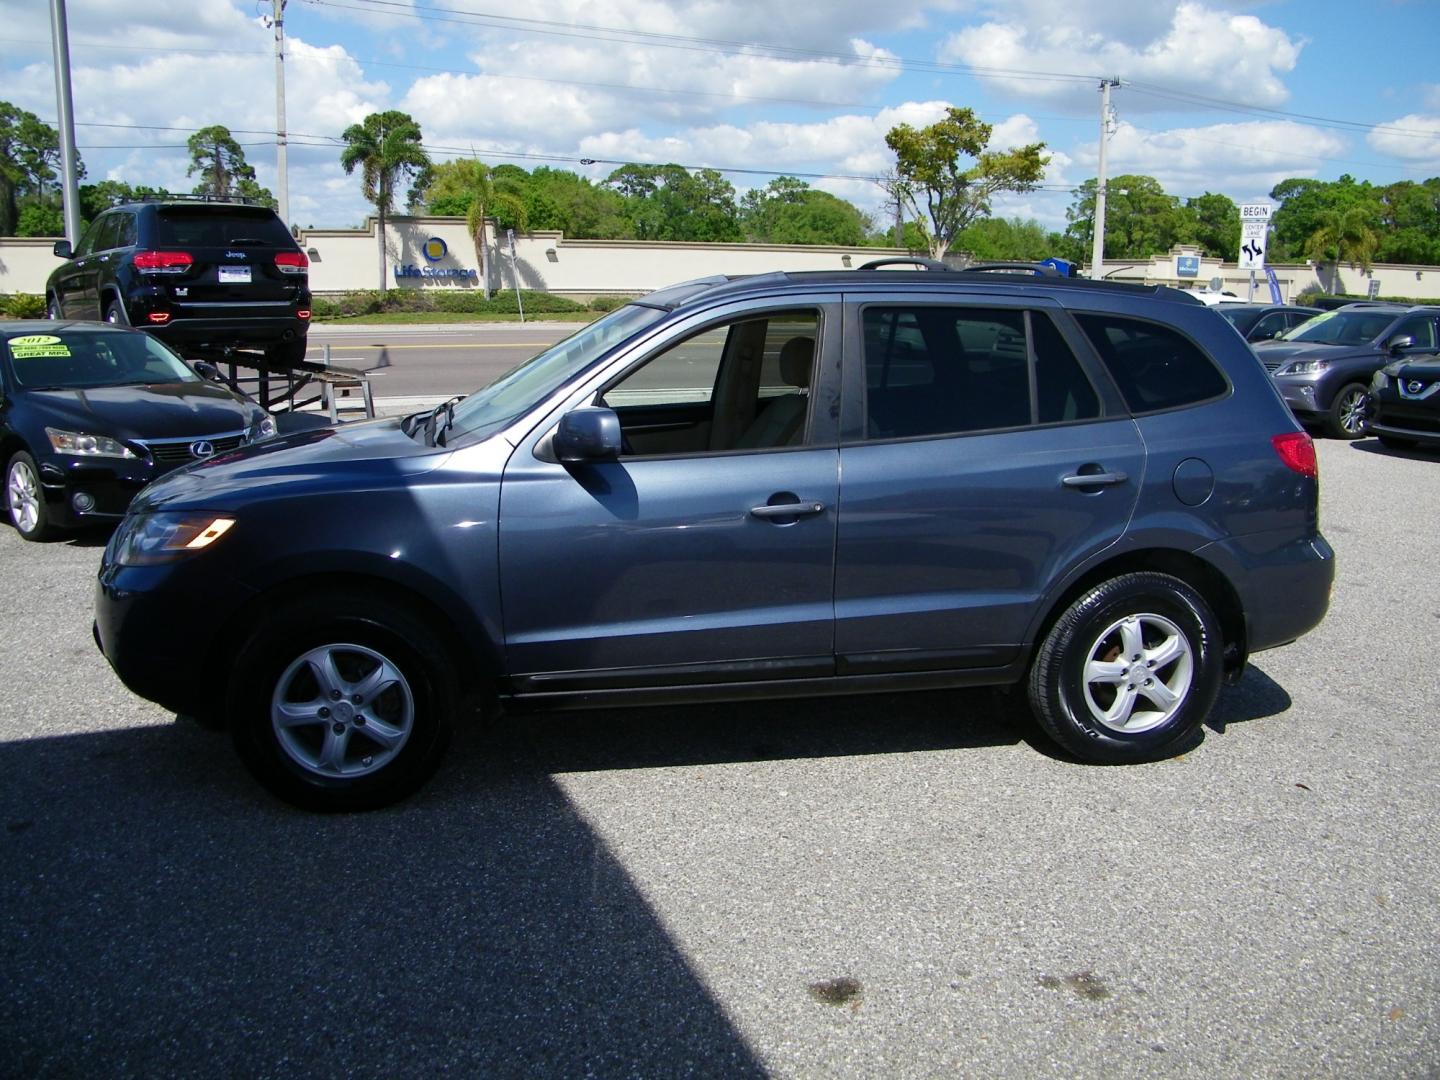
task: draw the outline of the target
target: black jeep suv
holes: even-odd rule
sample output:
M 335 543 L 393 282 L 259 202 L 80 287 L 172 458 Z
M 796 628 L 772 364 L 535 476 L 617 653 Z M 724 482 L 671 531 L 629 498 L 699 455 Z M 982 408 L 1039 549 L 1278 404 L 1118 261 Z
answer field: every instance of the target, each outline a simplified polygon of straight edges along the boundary
M 54 253 L 68 261 L 52 272 L 45 288 L 50 318 L 99 320 L 146 329 L 186 355 L 204 355 L 231 349 L 263 350 L 272 363 L 291 364 L 303 358 L 311 307 L 307 258 L 274 211 L 250 200 L 168 196 L 163 199 L 115 206 L 95 218 L 73 249 L 68 241 L 56 242 Z

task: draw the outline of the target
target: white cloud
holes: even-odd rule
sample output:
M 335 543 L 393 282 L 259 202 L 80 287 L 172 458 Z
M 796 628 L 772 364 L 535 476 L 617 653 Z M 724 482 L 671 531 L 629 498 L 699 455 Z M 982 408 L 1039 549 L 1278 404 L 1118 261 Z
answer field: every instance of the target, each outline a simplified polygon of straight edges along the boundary
M 1440 115 L 1409 114 L 1387 123 L 1369 133 L 1366 140 L 1372 148 L 1418 166 L 1433 167 L 1440 165 Z M 1436 96 L 1440 96 L 1440 88 L 1436 88 Z
M 1304 42 L 1251 16 L 1212 9 L 1192 0 L 1175 3 L 1094 5 L 1064 4 L 1056 0 L 1028 0 L 1009 16 L 960 30 L 946 39 L 939 50 L 942 58 L 991 71 L 978 76 L 1005 92 L 1028 98 L 1074 99 L 1094 88 L 1062 79 L 1028 77 L 1017 72 L 1118 77 L 1183 92 L 1202 90 L 1208 97 L 1234 97 L 1255 105 L 1278 105 L 1290 96 L 1280 76 L 1294 69 Z M 1126 99 L 1133 108 L 1170 110 L 1186 106 L 1171 99 L 1150 99 L 1135 93 Z

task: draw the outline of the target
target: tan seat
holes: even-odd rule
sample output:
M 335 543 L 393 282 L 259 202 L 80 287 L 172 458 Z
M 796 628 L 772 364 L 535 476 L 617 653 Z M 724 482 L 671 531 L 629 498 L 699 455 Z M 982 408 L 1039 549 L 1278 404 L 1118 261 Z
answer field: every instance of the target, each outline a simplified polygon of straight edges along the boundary
M 780 379 L 796 390 L 768 401 L 754 420 L 735 443 L 737 449 L 764 448 L 790 445 L 798 441 L 802 434 L 809 401 L 808 394 L 814 357 L 814 338 L 800 335 L 786 341 L 779 354 Z

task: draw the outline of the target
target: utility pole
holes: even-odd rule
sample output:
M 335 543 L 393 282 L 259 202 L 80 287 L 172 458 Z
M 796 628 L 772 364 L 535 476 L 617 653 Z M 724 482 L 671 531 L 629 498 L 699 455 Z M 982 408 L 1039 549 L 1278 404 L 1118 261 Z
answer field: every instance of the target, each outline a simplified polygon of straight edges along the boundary
M 1120 85 L 1118 79 L 1104 78 L 1100 81 L 1100 90 L 1102 94 L 1098 162 L 1092 244 L 1092 278 L 1103 277 L 1103 271 L 1107 173 L 1107 145 L 1113 122 L 1110 94 L 1112 88 Z
M 78 243 L 80 231 L 80 210 L 78 198 L 78 177 L 68 45 L 68 33 L 64 0 L 50 0 L 54 61 L 62 168 L 62 198 L 66 235 L 72 245 Z
M 278 213 L 283 223 L 289 228 L 287 158 L 287 140 L 285 102 L 283 12 L 288 0 L 272 0 L 273 8 L 272 22 L 275 38 L 277 128 L 277 189 Z

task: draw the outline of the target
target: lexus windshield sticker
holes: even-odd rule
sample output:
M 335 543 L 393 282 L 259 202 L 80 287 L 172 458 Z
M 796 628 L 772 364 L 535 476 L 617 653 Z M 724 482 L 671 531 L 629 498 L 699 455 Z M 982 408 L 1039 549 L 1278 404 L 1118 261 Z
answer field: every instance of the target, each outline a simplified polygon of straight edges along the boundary
M 57 336 L 41 334 L 13 337 L 8 342 L 12 358 L 17 359 L 71 357 L 70 349 Z

